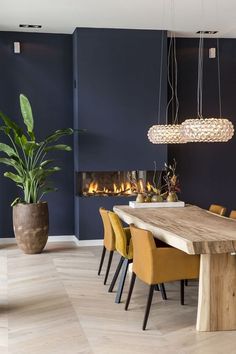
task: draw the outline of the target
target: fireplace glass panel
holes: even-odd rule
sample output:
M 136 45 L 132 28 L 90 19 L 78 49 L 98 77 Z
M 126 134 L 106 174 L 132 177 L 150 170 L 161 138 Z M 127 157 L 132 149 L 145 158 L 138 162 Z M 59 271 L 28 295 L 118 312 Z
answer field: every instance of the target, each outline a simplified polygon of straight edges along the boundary
M 161 171 L 147 171 L 139 170 L 137 171 L 100 171 L 78 172 L 77 175 L 77 195 L 85 197 L 89 197 L 104 196 L 104 197 L 115 196 L 134 196 L 141 192 L 149 192 L 152 190 L 152 186 L 156 187 L 160 179 Z

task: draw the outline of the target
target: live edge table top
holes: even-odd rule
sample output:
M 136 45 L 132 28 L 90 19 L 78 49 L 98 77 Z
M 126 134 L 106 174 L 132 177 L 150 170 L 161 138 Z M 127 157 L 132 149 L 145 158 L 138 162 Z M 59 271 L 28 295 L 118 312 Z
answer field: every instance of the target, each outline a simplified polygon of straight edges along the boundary
M 132 223 L 136 226 L 151 231 L 155 237 L 189 254 L 229 253 L 236 252 L 236 220 L 231 219 L 214 214 L 207 211 L 196 206 L 188 205 L 186 207 L 174 208 L 132 208 L 128 206 L 114 206 L 114 210 L 125 223 L 130 224 Z

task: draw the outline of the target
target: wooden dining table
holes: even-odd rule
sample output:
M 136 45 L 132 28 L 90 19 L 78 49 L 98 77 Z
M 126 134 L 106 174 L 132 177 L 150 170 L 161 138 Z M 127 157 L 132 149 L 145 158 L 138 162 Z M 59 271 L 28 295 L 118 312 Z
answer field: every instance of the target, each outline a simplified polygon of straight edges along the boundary
M 191 255 L 200 254 L 200 268 L 199 281 L 198 306 L 196 328 L 199 331 L 207 331 L 236 330 L 236 220 L 231 219 L 219 216 L 196 206 L 190 205 L 178 208 L 133 208 L 121 205 L 122 206 L 114 206 L 113 210 L 126 224 L 133 224 L 138 227 L 151 231 L 154 236 L 162 241 Z

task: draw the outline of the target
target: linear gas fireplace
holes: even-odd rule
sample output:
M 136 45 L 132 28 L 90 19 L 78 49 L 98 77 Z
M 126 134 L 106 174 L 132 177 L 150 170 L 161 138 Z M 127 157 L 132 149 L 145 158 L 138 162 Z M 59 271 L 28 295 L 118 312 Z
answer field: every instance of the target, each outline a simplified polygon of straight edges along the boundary
M 109 171 L 77 172 L 77 195 L 81 197 L 96 197 L 100 196 L 109 197 L 135 196 L 141 192 L 150 192 L 153 185 L 155 186 L 160 176 L 160 172 L 148 171 L 144 171 L 140 170 L 138 171 Z

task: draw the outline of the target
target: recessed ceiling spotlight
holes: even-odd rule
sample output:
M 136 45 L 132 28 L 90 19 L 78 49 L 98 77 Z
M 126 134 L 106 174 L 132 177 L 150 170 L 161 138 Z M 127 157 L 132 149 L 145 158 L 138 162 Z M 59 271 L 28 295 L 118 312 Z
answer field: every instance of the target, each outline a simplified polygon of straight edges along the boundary
M 34 28 L 39 29 L 37 28 L 42 28 L 42 25 L 38 25 L 28 24 L 20 24 L 19 27 L 24 28 Z
M 208 34 L 212 35 L 218 33 L 218 31 L 198 31 L 195 33 L 200 34 Z

